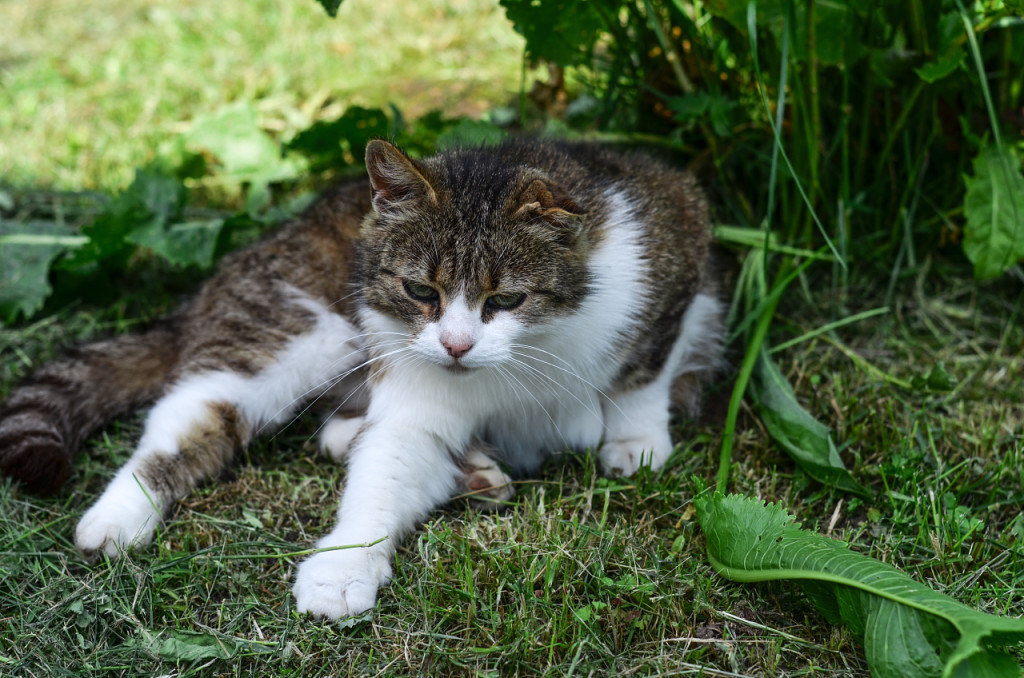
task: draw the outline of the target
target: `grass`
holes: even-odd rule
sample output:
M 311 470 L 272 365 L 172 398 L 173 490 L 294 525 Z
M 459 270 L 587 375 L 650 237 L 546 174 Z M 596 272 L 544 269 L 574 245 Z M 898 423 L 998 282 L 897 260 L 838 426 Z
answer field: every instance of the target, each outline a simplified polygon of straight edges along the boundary
M 458 499 L 432 517 L 398 552 L 396 576 L 371 616 L 329 625 L 296 614 L 289 587 L 302 552 L 331 525 L 345 471 L 316 455 L 311 419 L 250 447 L 220 482 L 207 484 L 177 507 L 151 549 L 90 567 L 75 555 L 72 537 L 76 521 L 131 451 L 141 429 L 139 415 L 116 422 L 86 444 L 70 484 L 55 498 L 39 499 L 0 479 L 0 676 L 175 675 L 551 675 L 868 676 L 862 650 L 847 630 L 827 625 L 793 584 L 739 585 L 716 576 L 707 562 L 691 503 L 690 476 L 714 478 L 729 389 L 727 372 L 698 422 L 677 422 L 678 449 L 664 470 L 623 481 L 603 479 L 590 455 L 565 456 L 520 486 L 504 513 L 482 513 Z M 774 445 L 746 404 L 741 408 L 730 477 L 730 489 L 787 505 L 803 522 L 968 604 L 999 614 L 1024 615 L 1024 356 L 1020 289 L 1012 279 L 976 286 L 962 261 L 939 251 L 909 262 L 891 276 L 867 264 L 850 269 L 840 309 L 809 291 L 835 288 L 826 266 L 817 266 L 784 296 L 768 339 L 774 345 L 882 305 L 890 310 L 781 349 L 774 356 L 808 410 L 832 427 L 846 463 L 873 494 L 866 501 L 815 485 Z M 316 118 L 330 118 L 351 102 L 377 106 L 393 100 L 412 114 L 441 105 L 447 112 L 481 112 L 518 86 L 520 45 L 493 4 L 472 2 L 376 3 L 346 0 L 338 20 L 328 21 L 314 3 L 222 5 L 106 2 L 7 6 L 0 34 L 3 91 L 13 105 L 0 107 L 0 173 L 15 184 L 64 188 L 114 189 L 194 117 L 236 100 L 254 101 L 265 127 L 284 139 Z M 53 315 L 0 331 L 0 397 L 32 367 L 69 344 L 128 329 L 169 309 L 190 284 L 146 269 L 105 308 L 71 305 Z M 903 387 L 941 363 L 959 382 L 953 393 L 934 393 Z
M 522 41 L 511 29 L 497 4 L 470 0 L 430 0 L 419 2 L 347 0 L 335 20 L 329 20 L 315 0 L 284 2 L 209 3 L 197 0 L 85 1 L 51 0 L 39 3 L 16 3 L 4 8 L 0 36 L 0 178 L 9 183 L 42 185 L 66 189 L 96 188 L 112 190 L 128 184 L 135 166 L 146 164 L 162 145 L 186 130 L 192 118 L 240 100 L 254 104 L 266 129 L 286 139 L 316 120 L 337 117 L 348 105 L 381 106 L 394 102 L 412 117 L 431 109 L 478 115 L 519 88 Z
M 704 420 L 678 426 L 679 448 L 664 471 L 623 481 L 603 479 L 587 454 L 554 460 L 538 478 L 520 483 L 518 495 L 504 513 L 481 513 L 459 499 L 437 514 L 399 552 L 395 581 L 383 590 L 375 613 L 352 623 L 326 624 L 296 614 L 289 586 L 301 552 L 331 525 L 343 470 L 316 455 L 310 420 L 253 446 L 222 482 L 207 485 L 177 508 L 152 549 L 90 568 L 78 560 L 71 542 L 75 521 L 129 453 L 141 427 L 137 417 L 118 422 L 91 441 L 79 461 L 76 477 L 56 499 L 35 499 L 7 481 L 0 485 L 0 660 L 18 675 L 304 675 L 308 674 L 631 675 L 677 674 L 743 676 L 867 675 L 862 651 L 847 630 L 827 625 L 793 585 L 741 585 L 724 581 L 710 570 L 690 502 L 690 476 L 714 477 L 727 387 L 710 397 Z M 730 482 L 733 490 L 786 504 L 807 525 L 845 541 L 968 604 L 999 614 L 1024 615 L 1024 456 L 1021 382 L 1024 328 L 1008 321 L 1018 304 L 1009 286 L 944 285 L 908 277 L 891 312 L 781 351 L 775 356 L 810 410 L 833 428 L 853 473 L 873 490 L 871 502 L 821 488 L 797 471 L 744 408 Z M 124 307 L 101 311 L 70 311 L 3 334 L 1 391 L 63 341 L 124 328 Z M 851 361 L 848 351 L 899 380 L 910 381 L 940 361 L 961 383 L 953 394 L 927 394 L 901 388 Z M 824 312 L 794 294 L 781 307 L 777 336 L 795 336 L 827 322 Z M 888 283 L 854 278 L 855 288 L 867 309 Z M 187 658 L 212 638 L 229 658 Z

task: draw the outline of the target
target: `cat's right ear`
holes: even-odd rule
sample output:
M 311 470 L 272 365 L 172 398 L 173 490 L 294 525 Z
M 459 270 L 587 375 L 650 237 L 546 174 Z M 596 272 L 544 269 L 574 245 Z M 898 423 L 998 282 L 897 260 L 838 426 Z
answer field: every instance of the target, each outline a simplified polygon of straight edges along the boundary
M 436 204 L 437 200 L 435 191 L 416 162 L 410 158 L 393 144 L 381 139 L 374 139 L 367 143 L 365 161 L 372 189 L 372 202 L 375 209 L 379 214 L 412 201 L 425 199 Z

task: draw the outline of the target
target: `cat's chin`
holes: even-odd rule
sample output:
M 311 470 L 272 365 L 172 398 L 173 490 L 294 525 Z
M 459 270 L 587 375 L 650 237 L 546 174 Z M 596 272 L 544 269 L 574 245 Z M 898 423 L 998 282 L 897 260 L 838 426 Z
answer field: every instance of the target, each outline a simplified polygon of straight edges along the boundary
M 464 375 L 476 371 L 477 368 L 464 365 L 460 363 L 454 363 L 443 365 L 442 366 L 448 373 L 458 375 Z

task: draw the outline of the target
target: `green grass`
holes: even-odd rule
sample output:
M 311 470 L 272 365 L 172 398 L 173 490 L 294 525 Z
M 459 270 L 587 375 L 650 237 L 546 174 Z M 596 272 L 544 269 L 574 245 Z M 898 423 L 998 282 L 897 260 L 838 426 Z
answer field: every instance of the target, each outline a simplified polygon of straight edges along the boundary
M 497 4 L 472 0 L 401 2 L 393 0 L 348 0 L 332 21 L 314 1 L 214 3 L 191 0 L 54 1 L 5 5 L 0 23 L 0 181 L 64 188 L 121 188 L 130 181 L 133 168 L 150 160 L 162 145 L 187 129 L 192 118 L 238 100 L 253 102 L 266 129 L 286 140 L 316 120 L 337 117 L 348 105 L 381 106 L 394 103 L 412 117 L 434 108 L 477 116 L 496 103 L 502 103 L 519 88 L 522 41 L 511 29 Z
M 354 674 L 583 675 L 676 673 L 730 676 L 867 675 L 862 652 L 847 630 L 829 626 L 792 584 L 744 585 L 726 582 L 710 570 L 690 503 L 690 476 L 714 477 L 727 386 L 709 399 L 705 421 L 678 426 L 680 445 L 665 471 L 624 481 L 604 480 L 586 454 L 555 460 L 538 478 L 521 483 L 513 504 L 500 514 L 480 513 L 459 499 L 441 511 L 400 549 L 393 585 L 383 588 L 375 614 L 352 625 L 317 622 L 295 613 L 289 585 L 301 552 L 331 525 L 343 470 L 316 455 L 311 435 L 316 423 L 308 420 L 245 452 L 227 480 L 205 486 L 177 509 L 153 547 L 112 564 L 89 567 L 78 560 L 71 542 L 75 521 L 128 454 L 140 430 L 139 418 L 123 420 L 89 442 L 71 484 L 56 499 L 37 500 L 6 481 L 0 488 L 0 571 L 0 659 L 20 675 L 267 675 Z M 941 285 L 907 279 L 891 312 L 775 354 L 809 410 L 833 427 L 855 476 L 872 488 L 873 500 L 864 501 L 814 485 L 775 447 L 750 412 L 743 410 L 731 477 L 734 490 L 790 506 L 806 525 L 851 543 L 856 550 L 888 562 L 965 603 L 999 614 L 1024 614 L 1024 456 L 1021 382 L 1024 329 L 1007 321 L 1018 302 L 1010 285 L 980 289 L 971 284 Z M 3 390 L 32 363 L 52 353 L 55 343 L 125 326 L 120 310 L 72 312 L 3 334 Z M 902 389 L 859 367 L 836 345 L 840 344 L 887 374 L 909 381 L 940 361 L 963 385 L 955 394 L 925 394 Z M 182 660 L 160 644 L 174 632 L 200 633 L 226 641 L 235 658 Z M 780 309 L 778 337 L 798 334 L 827 322 L 825 314 L 795 294 Z M 886 284 L 853 279 L 866 309 Z

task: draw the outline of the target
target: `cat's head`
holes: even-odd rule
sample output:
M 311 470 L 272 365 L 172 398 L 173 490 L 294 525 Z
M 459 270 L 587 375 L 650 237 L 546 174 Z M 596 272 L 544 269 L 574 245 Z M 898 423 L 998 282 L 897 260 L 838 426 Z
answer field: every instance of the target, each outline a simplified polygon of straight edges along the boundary
M 577 308 L 588 291 L 587 251 L 591 246 L 587 215 L 566 191 L 521 157 L 509 162 L 498 151 L 477 149 L 450 152 L 417 163 L 387 141 L 372 140 L 366 149 L 366 162 L 373 193 L 373 211 L 364 222 L 359 247 L 357 281 L 363 301 L 362 318 L 378 344 L 377 353 L 410 349 L 421 358 L 456 372 L 502 364 L 512 356 L 517 345 Z

